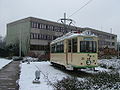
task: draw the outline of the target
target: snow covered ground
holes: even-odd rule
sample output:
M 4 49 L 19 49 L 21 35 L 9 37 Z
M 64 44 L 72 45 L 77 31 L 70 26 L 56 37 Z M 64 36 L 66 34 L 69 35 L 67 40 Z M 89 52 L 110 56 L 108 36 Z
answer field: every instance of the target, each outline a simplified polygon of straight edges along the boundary
M 21 64 L 21 72 L 19 82 L 19 90 L 53 90 L 53 87 L 49 85 L 48 84 L 47 82 L 49 81 L 45 78 L 47 77 L 51 83 L 56 82 L 58 80 L 62 80 L 63 77 L 70 76 L 66 74 L 61 71 L 60 71 L 56 69 L 53 68 L 55 67 L 50 66 L 50 62 L 31 62 L 30 64 L 24 63 Z M 32 83 L 35 78 L 35 71 L 38 70 L 37 68 L 38 66 L 41 71 L 40 80 L 41 83 L 39 84 L 34 84 Z M 42 75 L 44 74 L 47 76 Z
M 48 78 L 50 82 L 53 83 L 57 81 L 58 80 L 62 80 L 64 76 L 65 77 L 69 76 L 69 75 L 59 70 L 58 70 L 51 66 L 50 62 L 30 62 L 30 64 L 24 63 L 21 64 L 21 72 L 19 82 L 19 90 L 44 90 L 42 89 L 47 90 L 53 90 L 53 87 L 48 84 L 48 80 L 47 80 Z M 102 71 L 109 72 L 114 71 L 114 70 L 110 68 L 105 68 L 107 67 L 111 67 L 120 70 L 120 60 L 118 59 L 111 59 L 109 60 L 105 59 L 101 59 L 103 60 L 99 60 L 99 64 L 100 66 L 95 68 L 97 69 L 95 70 L 98 70 L 98 72 L 104 72 Z M 38 66 L 41 72 L 40 78 L 40 82 L 42 83 L 38 84 L 34 84 L 32 83 L 35 78 L 35 71 L 39 69 L 37 68 Z M 90 70 L 84 69 L 85 70 L 81 70 L 89 73 L 97 73 L 95 72 Z M 77 78 L 80 80 L 85 79 L 83 78 Z M 105 66 L 106 67 L 103 67 L 101 66 Z
M 0 69 L 12 61 L 13 60 L 11 60 L 0 58 Z

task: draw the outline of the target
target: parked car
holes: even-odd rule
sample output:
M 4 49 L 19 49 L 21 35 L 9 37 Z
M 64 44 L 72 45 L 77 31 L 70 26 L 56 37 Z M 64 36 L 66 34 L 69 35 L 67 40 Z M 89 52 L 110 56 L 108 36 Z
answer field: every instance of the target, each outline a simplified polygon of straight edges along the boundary
M 18 61 L 23 60 L 23 57 L 14 56 L 12 57 L 13 61 Z
M 27 61 L 32 62 L 37 62 L 38 60 L 38 58 L 26 57 L 24 57 L 22 61 L 24 63 L 25 62 L 29 62 Z

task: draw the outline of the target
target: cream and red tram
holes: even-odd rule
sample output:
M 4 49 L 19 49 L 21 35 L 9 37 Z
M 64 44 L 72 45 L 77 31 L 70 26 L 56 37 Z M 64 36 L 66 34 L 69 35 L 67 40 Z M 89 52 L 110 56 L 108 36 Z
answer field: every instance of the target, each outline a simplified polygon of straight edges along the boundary
M 93 68 L 98 66 L 97 60 L 98 58 L 98 53 L 97 55 L 98 49 L 98 40 L 97 36 L 93 35 L 90 31 L 85 31 L 82 33 L 73 32 L 67 33 L 67 34 L 52 41 L 50 45 L 50 61 L 52 64 L 56 64 L 61 65 L 66 67 L 66 69 L 73 70 L 73 69 L 84 68 Z

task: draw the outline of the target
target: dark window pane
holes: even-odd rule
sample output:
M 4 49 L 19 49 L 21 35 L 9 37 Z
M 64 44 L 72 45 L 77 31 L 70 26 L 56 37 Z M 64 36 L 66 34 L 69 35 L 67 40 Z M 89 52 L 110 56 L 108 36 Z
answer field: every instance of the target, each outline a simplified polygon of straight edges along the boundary
M 73 39 L 72 40 L 72 52 L 77 52 L 77 38 Z
M 92 52 L 96 53 L 97 49 L 97 45 L 96 41 L 80 41 L 80 52 Z

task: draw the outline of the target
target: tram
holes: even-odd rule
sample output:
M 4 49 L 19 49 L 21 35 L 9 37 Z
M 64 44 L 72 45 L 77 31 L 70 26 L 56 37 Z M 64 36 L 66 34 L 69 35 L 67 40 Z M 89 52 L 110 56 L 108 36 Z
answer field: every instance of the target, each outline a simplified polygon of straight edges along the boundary
M 85 31 L 81 33 L 75 32 L 77 31 L 71 32 L 70 32 L 54 40 L 50 43 L 50 62 L 53 64 L 61 65 L 65 67 L 66 69 L 70 70 L 86 68 L 94 68 L 98 66 L 98 53 L 97 55 L 98 51 L 98 37 L 93 34 L 90 33 L 92 32 L 88 30 L 86 31 Z

